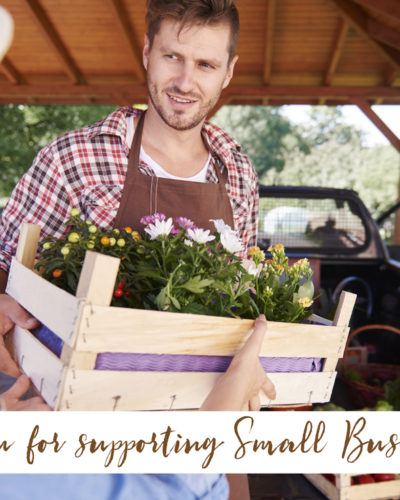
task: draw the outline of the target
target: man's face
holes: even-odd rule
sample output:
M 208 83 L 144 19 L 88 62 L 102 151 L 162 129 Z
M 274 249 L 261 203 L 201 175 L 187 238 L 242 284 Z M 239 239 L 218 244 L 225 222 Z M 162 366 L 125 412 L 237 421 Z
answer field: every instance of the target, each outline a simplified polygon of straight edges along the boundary
M 166 124 L 177 130 L 187 130 L 195 127 L 201 123 L 217 102 L 221 92 L 228 84 L 232 77 L 236 56 L 228 66 L 230 31 L 229 25 L 225 24 L 210 26 L 197 25 L 183 28 L 179 34 L 180 24 L 170 20 L 164 20 L 161 24 L 160 29 L 154 38 L 151 49 L 146 35 L 143 53 L 143 60 L 147 73 L 147 83 L 150 100 L 149 108 L 153 107 Z

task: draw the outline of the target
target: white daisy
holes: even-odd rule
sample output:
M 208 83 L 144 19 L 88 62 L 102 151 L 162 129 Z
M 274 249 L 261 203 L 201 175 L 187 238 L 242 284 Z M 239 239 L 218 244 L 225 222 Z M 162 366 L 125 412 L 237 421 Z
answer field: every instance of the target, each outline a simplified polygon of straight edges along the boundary
M 221 233 L 221 243 L 225 249 L 235 254 L 241 252 L 243 249 L 243 245 L 240 239 L 237 235 L 236 233 L 231 230 L 227 231 L 225 231 Z
M 197 229 L 189 229 L 187 230 L 187 234 L 191 240 L 192 240 L 198 243 L 202 244 L 206 243 L 215 239 L 215 236 L 211 235 L 210 237 L 210 230 L 206 230 L 199 228 L 195 228 Z
M 214 219 L 210 219 L 211 222 L 213 222 L 217 232 L 220 233 L 222 233 L 226 231 L 232 231 L 232 229 L 229 225 L 225 224 L 224 220 L 223 219 L 219 219 L 215 220 Z
M 173 225 L 173 221 L 171 217 L 166 220 L 162 220 L 156 219 L 154 223 L 150 224 L 144 229 L 149 235 L 151 240 L 155 239 L 159 236 L 167 236 L 171 232 Z

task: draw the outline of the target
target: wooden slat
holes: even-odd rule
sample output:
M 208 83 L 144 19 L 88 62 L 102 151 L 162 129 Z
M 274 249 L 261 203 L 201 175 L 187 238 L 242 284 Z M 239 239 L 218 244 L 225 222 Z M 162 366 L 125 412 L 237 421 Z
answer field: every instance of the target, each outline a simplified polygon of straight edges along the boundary
M 25 4 L 32 16 L 42 33 L 57 55 L 66 73 L 74 84 L 84 83 L 83 77 L 77 66 L 57 31 L 49 19 L 46 13 L 37 0 L 23 0 Z
M 367 86 L 350 86 L 346 85 L 336 86 L 314 86 L 304 85 L 300 86 L 288 85 L 271 86 L 255 85 L 230 85 L 223 94 L 232 99 L 242 99 L 246 97 L 281 97 L 299 100 L 304 97 L 316 98 L 321 97 L 341 99 L 345 100 L 355 97 L 361 97 L 367 99 L 374 99 L 379 97 L 396 98 L 400 100 L 400 89 L 395 87 Z M 90 97 L 115 95 L 116 86 L 96 85 L 69 85 L 57 84 L 56 88 L 52 85 L 12 85 L 0 83 L 0 95 L 9 97 L 30 95 L 46 97 L 56 96 L 73 97 Z M 146 95 L 146 88 L 142 86 L 131 86 L 123 85 L 117 87 L 128 99 L 129 95 L 135 103 L 139 101 L 141 96 Z
M 275 14 L 276 3 L 275 0 L 267 0 L 267 14 L 265 32 L 265 46 L 264 61 L 263 80 L 264 84 L 268 85 L 270 84 L 272 67 L 273 43 L 274 36 Z
M 23 82 L 23 78 L 7 57 L 4 57 L 2 61 L 0 63 L 0 67 L 2 71 L 10 82 L 13 84 L 22 84 Z
M 375 39 L 385 44 L 390 46 L 400 52 L 400 33 L 396 30 L 377 21 L 373 19 L 368 19 L 367 26 L 368 33 Z
M 369 103 L 364 99 L 357 99 L 352 99 L 352 103 L 358 106 L 361 110 L 374 124 L 382 133 L 396 149 L 400 152 L 400 138 L 395 135 L 392 131 L 385 123 L 372 109 Z
M 397 21 L 399 20 L 400 16 L 400 3 L 396 0 L 352 0 L 356 3 L 363 6 L 377 11 L 383 13 L 388 16 Z
M 137 37 L 129 20 L 129 15 L 123 2 L 123 0 L 107 0 L 109 6 L 118 26 L 118 31 L 122 34 L 126 44 L 131 54 L 134 71 L 137 76 L 140 83 L 145 83 L 146 77 L 142 62 L 142 51 L 137 41 Z
M 400 54 L 389 47 L 388 47 L 371 37 L 368 31 L 368 17 L 363 9 L 360 7 L 347 0 L 331 0 L 350 24 L 376 48 L 383 58 L 384 58 L 394 67 L 399 70 L 400 68 Z
M 92 306 L 83 307 L 82 319 L 76 342 L 76 348 L 83 351 L 102 352 L 170 353 L 194 354 L 233 355 L 245 341 L 252 327 L 253 321 L 230 318 L 129 309 L 125 308 Z M 270 322 L 261 351 L 262 356 L 338 357 L 343 350 L 346 342 L 342 327 L 286 323 Z
M 344 350 L 343 346 L 343 342 L 347 343 L 347 340 L 349 329 L 348 327 L 354 307 L 356 299 L 356 295 L 349 292 L 342 291 L 336 311 L 334 319 L 332 324 L 337 326 L 343 328 L 343 333 L 340 341 L 338 345 L 338 352 L 332 356 L 326 356 L 323 365 L 322 372 L 330 372 L 335 371 L 339 360 L 343 355 Z
M 111 302 L 120 262 L 120 259 L 95 252 L 87 251 L 85 257 L 75 297 L 84 299 L 94 305 L 99 305 L 108 306 Z
M 332 324 L 341 327 L 347 327 L 349 324 L 355 303 L 357 296 L 353 293 L 343 291 L 340 296 L 334 319 Z
M 21 369 L 31 380 L 33 384 L 40 393 L 49 406 L 53 408 L 56 406 L 64 374 L 64 365 L 60 359 L 44 346 L 28 331 L 17 326 L 15 326 L 13 336 L 13 342 L 16 358 Z
M 81 301 L 77 298 L 48 282 L 13 258 L 10 269 L 6 292 L 68 344 L 72 343 L 76 325 L 79 318 L 81 306 Z
M 307 480 L 311 482 L 315 487 L 325 495 L 327 499 L 332 500 L 339 500 L 339 493 L 335 485 L 326 478 L 321 474 L 304 474 Z
M 370 500 L 389 499 L 394 500 L 400 498 L 400 480 L 396 480 L 394 481 L 390 481 L 377 483 L 373 483 L 362 485 L 355 485 L 349 488 L 347 492 L 347 497 L 343 497 L 343 499 L 354 500 Z
M 321 474 L 303 474 L 307 479 L 330 500 L 365 500 L 396 499 L 400 498 L 400 479 L 376 483 L 356 485 L 351 485 L 351 477 L 357 474 L 335 474 L 337 484 L 336 486 Z
M 230 104 L 231 100 L 231 96 L 223 94 L 220 98 L 217 103 L 211 111 L 208 117 L 208 119 L 209 119 L 217 113 L 223 106 L 228 105 Z
M 41 226 L 32 224 L 22 223 L 19 236 L 17 249 L 15 257 L 20 263 L 29 269 L 33 269 L 38 246 L 40 235 Z
M 106 411 L 115 410 L 160 410 L 192 408 L 198 408 L 214 385 L 220 374 L 216 373 L 174 373 L 106 371 L 95 370 L 89 371 L 69 370 L 66 376 L 64 396 L 60 402 L 59 410 L 102 410 Z M 320 373 L 273 373 L 269 375 L 277 390 L 277 399 L 273 401 L 274 405 L 324 402 L 329 400 L 336 374 Z M 260 393 L 261 405 L 268 405 L 272 402 L 264 395 Z
M 324 80 L 324 85 L 331 85 L 333 77 L 336 71 L 337 66 L 342 52 L 345 40 L 348 32 L 349 26 L 348 22 L 344 19 L 340 19 L 338 32 L 331 55 L 330 60 L 326 74 Z

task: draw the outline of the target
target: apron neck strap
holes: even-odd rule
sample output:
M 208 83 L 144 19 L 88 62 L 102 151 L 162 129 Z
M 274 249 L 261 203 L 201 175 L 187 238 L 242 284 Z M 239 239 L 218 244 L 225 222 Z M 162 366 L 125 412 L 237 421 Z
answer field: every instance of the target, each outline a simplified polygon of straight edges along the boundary
M 137 166 L 139 165 L 140 157 L 141 142 L 142 138 L 144 122 L 145 114 L 146 112 L 144 111 L 139 118 L 137 125 L 135 128 L 134 137 L 133 136 L 131 147 L 128 155 L 129 161 L 132 155 L 132 161 L 131 159 L 133 165 Z

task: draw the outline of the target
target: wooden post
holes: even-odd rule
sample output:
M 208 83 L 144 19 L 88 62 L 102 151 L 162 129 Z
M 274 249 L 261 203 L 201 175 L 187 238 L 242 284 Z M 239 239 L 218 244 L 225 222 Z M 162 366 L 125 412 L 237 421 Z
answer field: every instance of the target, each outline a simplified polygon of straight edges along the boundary
M 37 225 L 27 223 L 23 223 L 21 227 L 18 243 L 16 254 L 16 259 L 22 264 L 30 269 L 33 269 L 39 241 L 41 227 Z
M 323 371 L 335 371 L 338 361 L 339 357 L 341 357 L 347 340 L 348 327 L 354 306 L 355 302 L 357 296 L 352 293 L 343 291 L 340 296 L 339 302 L 332 325 L 336 326 L 343 327 L 343 336 L 339 346 L 338 352 L 338 356 L 334 358 L 326 358 L 323 367 Z
M 93 305 L 106 306 L 110 304 L 112 297 L 120 263 L 120 259 L 89 251 L 86 254 L 77 289 L 76 298 L 84 298 Z

